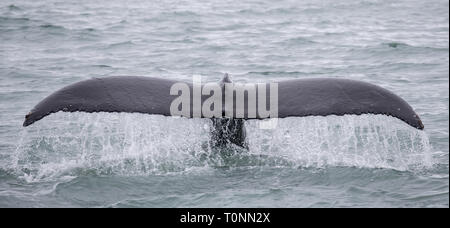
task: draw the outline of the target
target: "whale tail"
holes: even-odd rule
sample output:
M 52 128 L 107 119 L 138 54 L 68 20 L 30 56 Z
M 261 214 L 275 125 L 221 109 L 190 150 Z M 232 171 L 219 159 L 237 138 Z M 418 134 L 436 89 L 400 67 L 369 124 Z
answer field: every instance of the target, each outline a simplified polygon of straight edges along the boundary
M 380 114 L 395 117 L 418 129 L 424 128 L 421 120 L 408 103 L 401 98 L 389 91 L 373 84 L 354 80 L 331 78 L 315 78 L 313 79 L 300 79 L 277 82 L 278 93 L 266 94 L 265 101 L 270 101 L 272 96 L 277 95 L 278 113 L 277 118 L 291 117 L 339 115 L 352 114 L 356 115 L 367 114 Z M 28 126 L 50 114 L 61 111 L 66 112 L 120 112 L 156 114 L 171 116 L 171 103 L 178 97 L 170 94 L 171 87 L 179 81 L 156 78 L 131 76 L 123 76 L 121 77 L 114 77 L 96 78 L 74 83 L 55 92 L 37 104 L 25 117 L 24 126 Z M 237 119 L 265 119 L 258 112 L 255 117 L 248 114 L 251 108 L 247 102 L 243 107 L 245 115 L 240 117 L 228 116 Z M 226 73 L 220 84 L 232 83 L 231 77 Z M 202 95 L 201 103 L 207 100 L 211 95 Z M 193 87 L 191 83 L 186 83 L 189 89 L 192 95 Z M 190 105 L 191 115 L 194 108 L 191 95 Z M 260 102 L 257 95 L 256 103 Z

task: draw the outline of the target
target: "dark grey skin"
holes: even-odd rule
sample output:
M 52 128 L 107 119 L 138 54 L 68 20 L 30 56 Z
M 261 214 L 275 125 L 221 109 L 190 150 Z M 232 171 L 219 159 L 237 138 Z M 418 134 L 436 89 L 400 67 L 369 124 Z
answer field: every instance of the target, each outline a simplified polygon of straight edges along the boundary
M 225 147 L 231 144 L 237 145 L 237 146 L 248 149 L 248 145 L 246 140 L 245 121 L 244 119 L 226 118 L 212 118 L 213 124 L 213 128 L 211 134 L 211 142 L 210 142 L 213 147 Z
M 336 115 L 340 116 L 348 114 L 360 115 L 365 114 L 382 114 L 398 118 L 413 127 L 421 130 L 425 128 L 418 116 L 407 102 L 391 92 L 378 86 L 364 82 L 346 79 L 328 78 L 315 78 L 313 79 L 298 79 L 278 82 L 278 118 L 291 117 L 318 116 Z M 28 126 L 50 114 L 61 111 L 68 112 L 122 112 L 156 114 L 170 116 L 170 104 L 178 96 L 170 96 L 170 87 L 179 81 L 147 77 L 128 76 L 91 79 L 72 84 L 53 93 L 36 105 L 26 117 L 23 126 Z M 223 145 L 230 143 L 245 147 L 246 143 L 245 138 L 244 120 L 248 119 L 246 103 L 244 118 L 237 119 L 232 117 L 213 119 L 214 130 L 211 135 L 216 145 Z M 233 83 L 227 74 L 220 84 Z M 191 117 L 192 115 L 192 84 L 187 83 L 191 89 Z M 270 94 L 268 91 L 266 101 L 268 107 Z M 203 95 L 202 102 L 210 96 Z M 258 112 L 256 119 L 262 119 Z
M 245 121 L 244 119 L 241 119 L 225 117 L 225 112 L 222 112 L 222 116 L 225 118 L 211 118 L 213 124 L 213 128 L 211 134 L 211 145 L 214 147 L 226 147 L 231 144 L 237 145 L 237 146 L 248 149 L 248 145 L 246 140 Z M 231 77 L 226 73 L 223 78 L 219 83 L 223 92 L 225 89 L 225 83 L 232 83 Z M 225 100 L 223 96 L 222 103 L 222 110 L 225 110 Z

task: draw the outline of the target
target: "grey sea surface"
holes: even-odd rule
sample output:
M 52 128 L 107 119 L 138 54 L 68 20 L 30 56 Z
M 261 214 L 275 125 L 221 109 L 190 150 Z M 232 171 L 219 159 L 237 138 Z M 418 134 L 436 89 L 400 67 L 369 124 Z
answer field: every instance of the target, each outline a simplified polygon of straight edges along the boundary
M 1 0 L 0 9 L 0 207 L 449 207 L 449 2 L 445 0 L 398 0 L 248 1 L 223 0 L 201 1 L 123 1 Z M 211 123 L 208 119 L 191 119 L 124 113 L 56 113 L 26 128 L 22 127 L 24 116 L 35 104 L 59 88 L 84 79 L 122 75 L 149 76 L 188 81 L 197 73 L 207 82 L 219 81 L 224 73 L 230 73 L 237 82 L 266 82 L 300 78 L 331 77 L 361 80 L 387 88 L 406 100 L 423 119 L 425 131 L 416 130 L 396 118 L 380 115 L 309 117 L 280 119 L 275 130 L 259 129 L 259 121 L 253 120 L 246 123 L 250 150 L 228 148 L 218 151 L 208 146 Z

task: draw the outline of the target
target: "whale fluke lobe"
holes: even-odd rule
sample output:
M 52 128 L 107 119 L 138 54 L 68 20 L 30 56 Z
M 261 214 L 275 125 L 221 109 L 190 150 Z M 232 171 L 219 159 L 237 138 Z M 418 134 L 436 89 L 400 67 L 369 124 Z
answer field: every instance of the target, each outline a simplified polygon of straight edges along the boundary
M 339 116 L 349 114 L 359 115 L 364 114 L 380 114 L 395 117 L 420 130 L 424 129 L 422 122 L 411 106 L 403 99 L 391 92 L 379 86 L 360 81 L 346 79 L 328 78 L 316 78 L 312 79 L 303 79 L 291 80 L 279 82 L 279 117 L 300 116 L 320 116 L 337 115 Z
M 423 129 L 424 127 L 419 117 L 410 106 L 401 98 L 389 91 L 373 84 L 354 80 L 331 78 L 316 78 L 312 79 L 298 79 L 278 82 L 278 94 L 266 93 L 266 102 L 270 102 L 270 96 L 278 95 L 278 118 L 293 117 L 339 115 L 353 114 L 357 115 L 364 114 L 381 114 L 395 117 L 418 129 Z M 94 78 L 69 85 L 53 93 L 39 103 L 26 115 L 23 126 L 28 126 L 50 114 L 61 111 L 68 112 L 120 112 L 156 114 L 170 116 L 171 112 L 170 108 L 172 103 L 178 96 L 170 94 L 171 87 L 179 81 L 148 77 L 128 76 L 115 77 Z M 263 119 L 257 112 L 256 117 L 248 115 L 250 107 L 247 101 L 244 106 L 244 116 L 240 119 Z M 192 117 L 193 108 L 192 83 L 185 83 L 191 91 L 190 102 L 190 112 Z M 223 83 L 232 83 L 230 77 L 226 74 L 220 85 L 223 91 Z M 201 95 L 201 103 L 206 100 L 212 95 Z M 223 105 L 225 108 L 236 107 Z M 239 119 L 232 115 L 231 118 Z
M 78 82 L 63 88 L 55 92 L 47 97 L 35 106 L 27 115 L 23 124 L 24 126 L 28 126 L 50 114 L 61 111 L 68 112 L 120 112 L 157 114 L 170 116 L 170 105 L 174 97 L 171 97 L 169 92 L 171 87 L 176 81 L 156 78 L 127 76 L 118 77 L 96 78 Z

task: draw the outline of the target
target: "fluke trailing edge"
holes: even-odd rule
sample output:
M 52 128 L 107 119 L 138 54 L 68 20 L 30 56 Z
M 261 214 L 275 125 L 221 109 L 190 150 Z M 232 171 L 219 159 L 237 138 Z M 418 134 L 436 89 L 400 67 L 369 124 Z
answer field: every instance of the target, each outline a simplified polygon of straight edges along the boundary
M 246 102 L 241 105 L 237 102 L 238 92 L 227 93 L 227 85 L 233 84 L 227 74 L 219 85 L 221 89 L 220 102 L 215 103 L 211 106 L 220 106 L 221 116 L 213 115 L 217 118 L 224 117 L 235 119 L 261 119 L 273 117 L 281 118 L 288 117 L 320 116 L 354 114 L 382 114 L 395 117 L 418 129 L 423 129 L 424 127 L 419 117 L 409 105 L 401 98 L 389 91 L 378 86 L 364 82 L 352 80 L 332 78 L 300 79 L 277 82 L 276 93 L 271 90 L 271 86 L 265 85 L 260 88 L 267 91 L 256 90 L 256 96 L 250 95 L 249 91 L 245 91 Z M 37 104 L 25 118 L 24 126 L 28 126 L 50 114 L 60 111 L 69 112 L 120 112 L 156 114 L 169 116 L 173 114 L 171 107 L 176 99 L 180 99 L 179 94 L 171 95 L 171 89 L 178 81 L 147 77 L 124 76 L 89 79 L 67 86 L 55 92 Z M 198 110 L 211 100 L 213 93 L 203 91 L 199 95 L 199 101 L 196 101 L 195 85 L 191 83 L 186 83 L 188 98 L 182 105 L 186 105 L 189 111 L 179 115 L 190 117 L 197 117 L 194 113 L 200 113 L 200 117 L 211 117 Z M 262 115 L 261 111 L 264 105 L 268 108 L 276 102 L 276 115 Z M 234 100 L 230 105 L 226 100 L 229 93 Z

